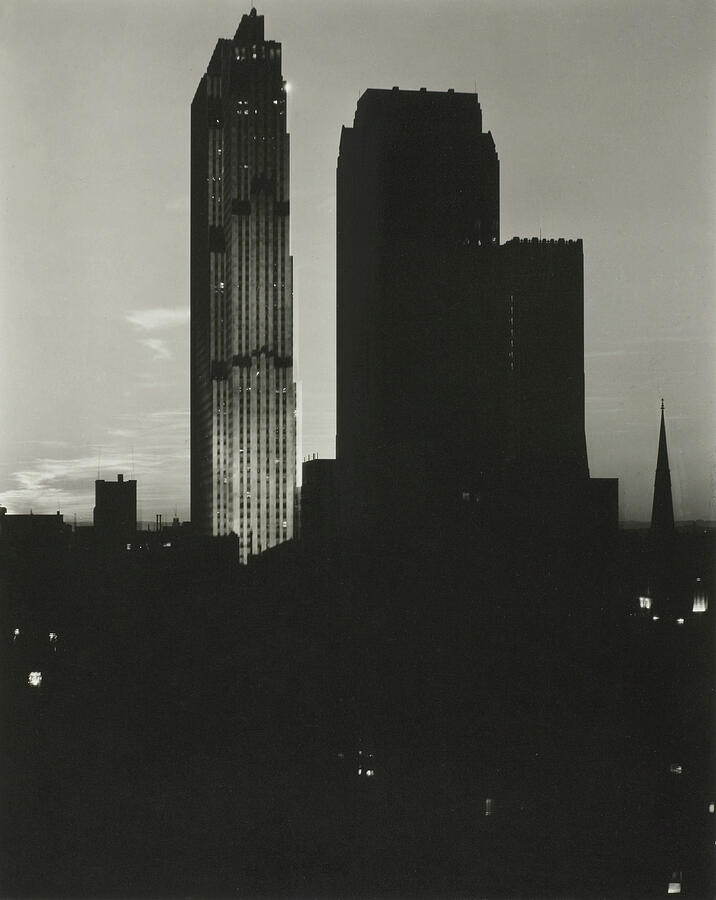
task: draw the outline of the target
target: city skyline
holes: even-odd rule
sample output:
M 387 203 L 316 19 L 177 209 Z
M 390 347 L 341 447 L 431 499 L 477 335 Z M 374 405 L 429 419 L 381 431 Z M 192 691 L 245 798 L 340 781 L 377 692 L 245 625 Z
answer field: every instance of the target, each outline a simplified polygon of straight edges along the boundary
M 648 521 L 658 441 L 660 397 L 665 398 L 676 519 L 714 518 L 713 487 L 713 136 L 711 44 L 713 13 L 706 4 L 605 4 L 597 10 L 570 4 L 445 4 L 405 5 L 304 4 L 301 11 L 273 0 L 257 7 L 270 33 L 283 43 L 284 67 L 294 87 L 288 112 L 293 154 L 292 249 L 296 270 L 298 377 L 303 385 L 303 455 L 333 456 L 335 428 L 335 169 L 341 125 L 350 124 L 357 95 L 372 87 L 471 91 L 475 81 L 486 124 L 501 150 L 502 242 L 516 234 L 584 239 L 587 439 L 592 476 L 620 478 L 622 518 Z M 62 511 L 66 518 L 90 519 L 94 478 L 136 477 L 141 520 L 175 510 L 188 519 L 189 478 L 188 349 L 189 116 L 186 107 L 218 34 L 232 33 L 245 10 L 232 3 L 162 5 L 53 3 L 7 4 L 2 14 L 5 45 L 3 110 L 16 127 L 3 129 L 0 180 L 6 201 L 2 219 L 3 435 L 0 451 L 0 500 L 12 513 Z M 27 57 L 43 60 L 32 72 L 26 70 Z

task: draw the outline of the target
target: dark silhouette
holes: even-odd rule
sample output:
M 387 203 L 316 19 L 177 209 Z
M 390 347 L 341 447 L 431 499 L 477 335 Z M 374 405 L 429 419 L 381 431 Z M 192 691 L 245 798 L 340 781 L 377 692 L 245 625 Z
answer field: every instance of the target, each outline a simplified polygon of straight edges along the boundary
M 672 492 L 664 416 L 664 404 L 662 398 L 659 442 L 652 508 L 651 523 L 651 530 L 654 537 L 657 541 L 669 540 L 673 539 L 674 531 L 674 518 Z
M 123 474 L 118 474 L 116 483 L 98 479 L 95 483 L 94 531 L 96 540 L 102 545 L 122 549 L 134 541 L 137 528 L 137 480 L 124 481 Z

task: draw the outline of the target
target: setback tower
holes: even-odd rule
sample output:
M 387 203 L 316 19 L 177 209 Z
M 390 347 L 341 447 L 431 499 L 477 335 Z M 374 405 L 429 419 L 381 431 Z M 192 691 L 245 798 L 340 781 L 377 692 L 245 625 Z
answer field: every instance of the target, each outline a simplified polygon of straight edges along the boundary
M 289 138 L 286 125 L 286 86 L 281 73 L 281 43 L 264 40 L 264 18 L 254 10 L 243 16 L 233 39 L 219 39 L 191 107 L 191 519 L 197 530 L 204 535 L 239 535 L 241 561 L 293 537 L 296 456 L 295 445 L 295 387 L 293 377 L 293 314 L 289 219 Z

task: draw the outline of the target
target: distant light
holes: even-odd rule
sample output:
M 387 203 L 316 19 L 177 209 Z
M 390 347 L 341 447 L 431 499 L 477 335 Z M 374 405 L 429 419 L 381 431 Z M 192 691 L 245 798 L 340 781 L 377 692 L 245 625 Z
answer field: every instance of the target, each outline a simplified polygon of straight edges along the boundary
M 710 803 L 709 806 L 708 810 L 710 814 L 714 814 L 715 810 L 716 810 L 716 806 L 714 803 Z
M 365 774 L 366 774 L 367 777 L 371 777 L 374 776 L 374 770 L 372 769 L 367 769 Z
M 162 544 L 163 548 L 170 548 L 172 547 L 172 543 L 170 542 L 165 542 Z
M 131 551 L 132 547 L 131 543 L 127 543 L 126 546 L 126 551 Z
M 30 672 L 28 678 L 28 685 L 35 687 L 40 687 L 42 680 L 42 673 L 37 671 L 33 672 Z
M 683 625 L 685 620 L 683 619 L 685 618 L 677 618 L 677 624 Z
M 659 616 L 656 616 L 656 615 L 652 617 L 654 622 L 659 620 Z
M 17 626 L 14 630 L 13 634 L 15 638 L 20 635 L 21 632 L 19 628 Z
M 647 596 L 639 596 L 639 602 L 640 608 L 645 609 L 650 609 L 652 604 L 651 598 Z
M 485 798 L 485 816 L 491 816 L 493 812 L 493 802 L 492 798 Z
M 682 766 L 679 764 L 674 763 L 670 765 L 670 770 L 669 768 L 670 773 L 675 774 L 682 774 Z
M 697 588 L 693 596 L 693 603 L 692 612 L 697 613 L 702 613 L 707 611 L 708 607 L 708 598 L 704 588 Z
M 58 639 L 58 634 L 54 632 L 50 632 L 48 636 L 51 643 L 56 643 Z
M 668 886 L 667 894 L 681 894 L 681 886 L 680 882 L 670 882 Z
M 363 769 L 362 768 L 358 768 L 358 774 L 360 777 L 363 773 Z
M 285 85 L 285 89 L 286 93 L 290 93 L 292 89 L 292 86 L 290 82 L 286 82 Z

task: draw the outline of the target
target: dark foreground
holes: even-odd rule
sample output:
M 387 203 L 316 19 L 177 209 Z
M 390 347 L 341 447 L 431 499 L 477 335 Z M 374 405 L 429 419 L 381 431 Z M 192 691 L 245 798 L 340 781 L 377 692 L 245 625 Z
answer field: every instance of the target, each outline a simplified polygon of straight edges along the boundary
M 459 569 L 448 559 L 368 564 L 307 558 L 297 551 L 242 570 L 206 553 L 88 555 L 72 553 L 6 561 L 2 581 L 2 897 L 662 897 L 677 876 L 682 895 L 713 897 L 713 620 L 712 611 L 677 619 L 639 614 L 634 574 L 617 561 L 606 575 L 603 560 L 564 566 L 558 579 L 549 561 L 527 558 L 507 569 L 496 559 Z M 41 685 L 28 684 L 29 672 L 42 672 Z

